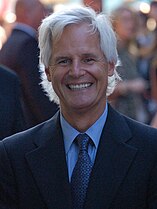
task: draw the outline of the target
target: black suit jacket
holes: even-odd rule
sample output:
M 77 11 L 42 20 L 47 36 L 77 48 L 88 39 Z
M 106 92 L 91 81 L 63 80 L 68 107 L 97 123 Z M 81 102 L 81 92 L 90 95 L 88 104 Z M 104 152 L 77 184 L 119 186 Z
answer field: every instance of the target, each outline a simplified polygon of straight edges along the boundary
M 0 66 L 0 140 L 4 138 L 17 132 L 21 131 L 25 128 L 25 124 L 22 107 L 20 87 L 20 83 L 18 78 L 16 74 L 11 71 L 3 66 Z
M 46 120 L 53 116 L 57 109 L 57 105 L 52 102 L 50 102 L 48 98 L 44 93 L 39 83 L 41 82 L 40 78 L 39 67 L 39 53 L 38 42 L 36 38 L 21 30 L 15 28 L 12 32 L 6 43 L 5 43 L 0 51 L 0 63 L 6 66 L 15 71 L 18 75 L 21 81 L 22 87 L 23 99 L 25 107 L 25 116 L 28 122 L 28 126 L 33 126 Z
M 91 175 L 85 205 L 85 209 L 157 209 L 157 130 L 141 124 L 125 117 L 121 115 L 109 107 L 109 111 L 98 149 L 94 166 Z M 63 137 L 60 125 L 58 112 L 53 118 L 36 127 L 6 139 L 0 142 L 0 209 L 71 209 L 71 202 L 70 185 L 68 181 L 68 174 L 65 155 Z

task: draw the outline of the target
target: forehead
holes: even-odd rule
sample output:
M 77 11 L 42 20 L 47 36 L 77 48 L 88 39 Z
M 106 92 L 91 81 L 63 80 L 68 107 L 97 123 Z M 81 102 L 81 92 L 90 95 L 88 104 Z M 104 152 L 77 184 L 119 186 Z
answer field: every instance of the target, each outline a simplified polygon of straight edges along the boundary
M 52 56 L 63 55 L 75 55 L 80 55 L 86 53 L 100 53 L 101 50 L 100 47 L 99 35 L 98 32 L 94 32 L 94 34 L 91 30 L 91 26 L 89 24 L 85 23 L 80 23 L 82 24 L 72 24 L 65 27 L 62 34 L 60 38 L 57 42 L 53 44 L 53 51 Z
M 54 45 L 60 45 L 62 42 L 62 44 L 71 45 L 75 45 L 76 42 L 80 46 L 83 41 L 85 45 L 86 42 L 92 41 L 90 40 L 95 40 L 99 41 L 99 33 L 96 31 L 94 31 L 91 25 L 87 23 L 77 23 L 75 24 L 70 24 L 68 25 L 64 28 L 62 33 L 59 39 L 57 39 L 54 43 Z
M 79 23 L 79 22 L 77 23 L 72 23 L 65 26 L 62 31 L 61 30 L 55 38 L 54 36 L 54 42 L 61 41 L 59 40 L 64 39 L 64 37 L 68 35 L 71 40 L 74 36 L 74 38 L 78 38 L 78 39 L 82 37 L 82 35 L 81 34 L 89 36 L 95 33 L 95 31 L 91 24 L 89 23 L 83 22 Z

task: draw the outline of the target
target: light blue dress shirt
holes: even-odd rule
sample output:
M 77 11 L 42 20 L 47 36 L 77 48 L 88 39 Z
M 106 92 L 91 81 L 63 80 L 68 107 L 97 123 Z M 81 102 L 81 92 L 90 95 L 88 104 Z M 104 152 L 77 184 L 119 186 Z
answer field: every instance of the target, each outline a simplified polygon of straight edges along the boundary
M 66 157 L 67 165 L 68 167 L 69 181 L 71 180 L 71 176 L 75 165 L 78 157 L 78 148 L 76 144 L 74 143 L 73 142 L 77 135 L 81 133 L 79 132 L 75 129 L 66 121 L 62 115 L 61 113 L 60 115 L 61 126 L 62 128 L 64 141 Z M 106 103 L 106 107 L 103 113 L 100 117 L 85 133 L 90 137 L 93 142 L 94 146 L 91 144 L 89 144 L 88 151 L 89 155 L 91 159 L 92 163 L 94 163 L 95 158 L 102 131 L 106 121 L 108 111 L 108 107 Z

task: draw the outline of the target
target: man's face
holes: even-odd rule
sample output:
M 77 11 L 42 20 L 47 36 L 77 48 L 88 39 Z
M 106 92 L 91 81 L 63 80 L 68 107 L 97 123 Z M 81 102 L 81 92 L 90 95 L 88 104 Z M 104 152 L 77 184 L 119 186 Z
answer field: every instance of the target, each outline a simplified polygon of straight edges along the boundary
M 63 115 L 68 112 L 72 113 L 74 110 L 79 112 L 83 111 L 96 110 L 101 111 L 104 109 L 106 100 L 105 96 L 106 92 L 108 76 L 113 74 L 113 69 L 110 64 L 107 63 L 105 58 L 100 48 L 99 38 L 98 34 L 91 34 L 89 31 L 89 26 L 85 23 L 81 24 L 67 26 L 64 30 L 62 35 L 59 41 L 53 46 L 52 51 L 53 54 L 51 63 L 53 65 L 46 70 L 48 80 L 52 82 L 53 87 L 60 100 L 60 104 Z

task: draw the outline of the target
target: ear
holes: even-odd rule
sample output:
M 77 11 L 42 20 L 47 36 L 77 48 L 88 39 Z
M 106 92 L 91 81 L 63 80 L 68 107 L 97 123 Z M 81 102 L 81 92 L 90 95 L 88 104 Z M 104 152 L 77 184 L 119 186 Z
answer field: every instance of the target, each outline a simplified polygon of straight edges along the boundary
M 108 65 L 108 76 L 112 76 L 114 73 L 115 64 L 113 62 L 109 62 Z
M 50 68 L 48 67 L 49 68 L 45 68 L 45 71 L 48 81 L 51 82 L 51 77 Z

